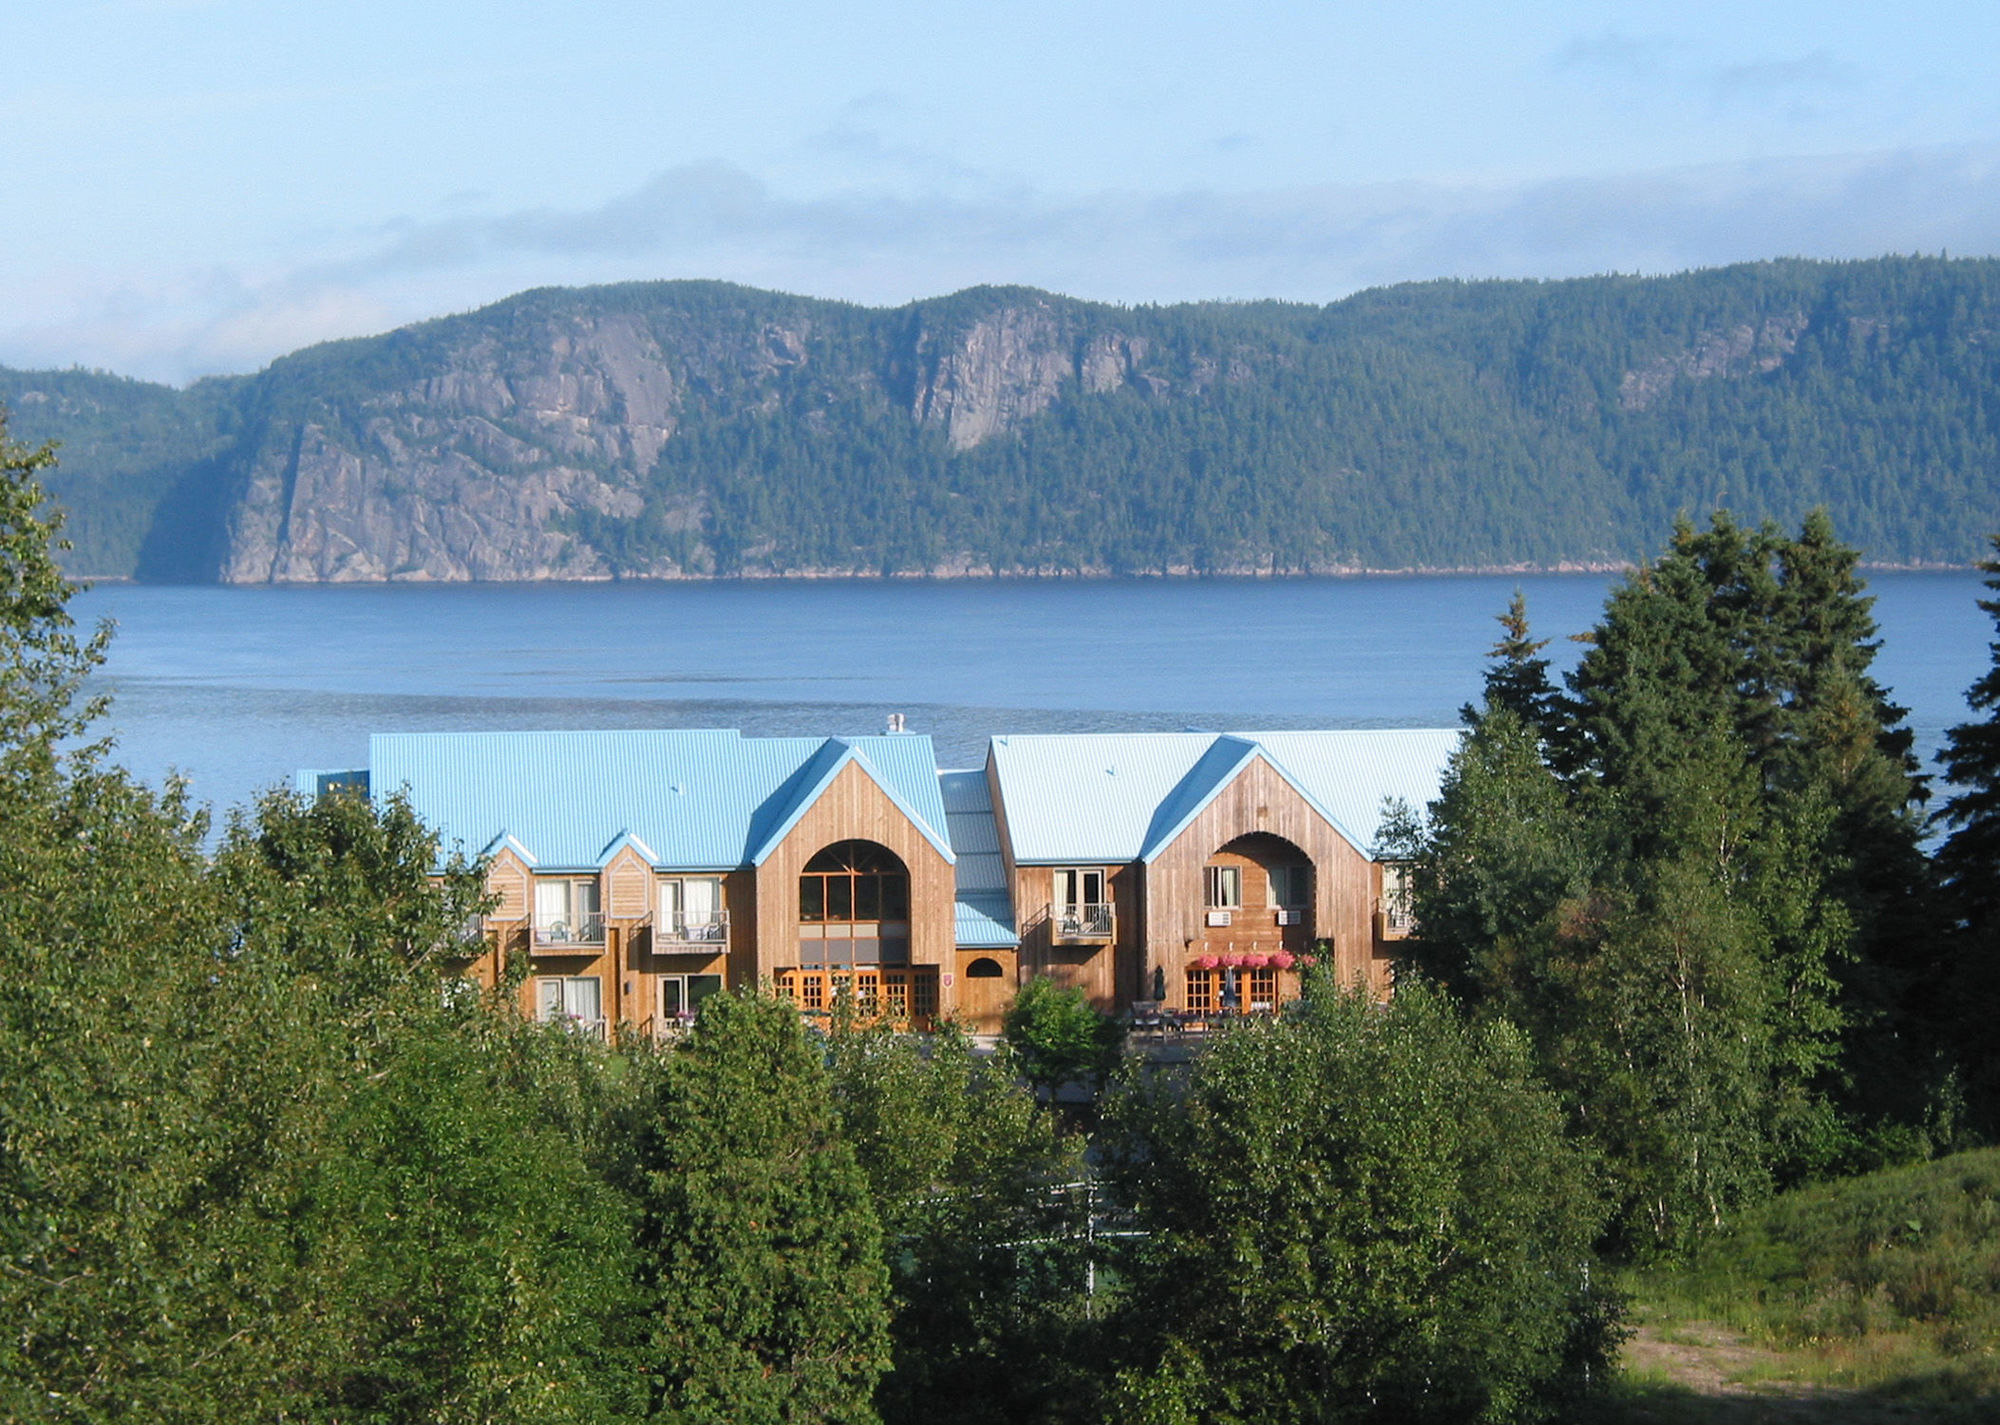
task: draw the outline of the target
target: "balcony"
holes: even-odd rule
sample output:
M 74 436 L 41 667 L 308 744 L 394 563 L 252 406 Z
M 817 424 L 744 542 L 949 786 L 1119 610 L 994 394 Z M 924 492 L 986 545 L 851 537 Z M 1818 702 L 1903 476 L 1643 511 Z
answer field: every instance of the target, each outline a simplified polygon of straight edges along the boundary
M 538 922 L 533 926 L 533 941 L 535 950 L 542 953 L 569 953 L 595 949 L 605 944 L 605 927 L 602 915 L 587 914 Z
M 654 953 L 722 952 L 728 947 L 728 912 L 717 910 L 702 916 L 692 917 L 679 913 L 655 916 L 652 923 Z
M 1415 924 L 1413 911 L 1407 900 L 1385 898 L 1378 901 L 1376 907 L 1376 935 L 1382 940 L 1406 938 L 1412 934 Z
M 1094 943 L 1112 940 L 1115 935 L 1115 912 L 1111 902 L 1077 902 L 1073 903 L 1051 903 L 1045 911 L 1052 942 L 1058 944 Z

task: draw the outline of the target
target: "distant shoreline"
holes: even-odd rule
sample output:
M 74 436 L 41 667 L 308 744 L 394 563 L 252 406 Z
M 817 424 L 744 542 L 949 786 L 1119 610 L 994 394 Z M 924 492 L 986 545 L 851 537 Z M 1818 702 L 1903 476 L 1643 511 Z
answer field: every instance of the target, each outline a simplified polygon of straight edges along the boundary
M 1295 571 L 1221 569 L 1117 572 L 1108 569 L 1001 571 L 948 568 L 919 571 L 817 570 L 723 574 L 606 575 L 493 580 L 412 578 L 235 582 L 146 581 L 123 575 L 67 574 L 77 584 L 158 587 L 218 588 L 451 587 L 471 586 L 508 587 L 536 585 L 781 583 L 994 582 L 1067 582 L 1247 580 L 1268 582 L 1327 579 L 1529 576 L 1598 576 L 1628 573 L 1640 567 L 1632 562 L 1563 561 L 1553 565 L 1513 564 L 1379 568 L 1358 566 Z M 1861 573 L 1975 573 L 1981 566 L 1970 562 L 1922 561 L 1863 561 L 1856 566 Z

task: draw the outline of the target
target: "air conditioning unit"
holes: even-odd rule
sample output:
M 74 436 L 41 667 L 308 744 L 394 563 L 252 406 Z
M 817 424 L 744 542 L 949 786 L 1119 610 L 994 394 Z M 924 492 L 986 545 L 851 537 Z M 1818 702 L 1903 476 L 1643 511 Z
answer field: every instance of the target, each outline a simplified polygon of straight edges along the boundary
M 1228 910 L 1211 909 L 1206 912 L 1206 924 L 1211 927 L 1225 927 L 1230 925 L 1232 921 L 1232 913 Z
M 1280 926 L 1287 926 L 1302 924 L 1303 915 L 1301 911 L 1296 909 L 1280 909 L 1275 912 L 1275 923 Z

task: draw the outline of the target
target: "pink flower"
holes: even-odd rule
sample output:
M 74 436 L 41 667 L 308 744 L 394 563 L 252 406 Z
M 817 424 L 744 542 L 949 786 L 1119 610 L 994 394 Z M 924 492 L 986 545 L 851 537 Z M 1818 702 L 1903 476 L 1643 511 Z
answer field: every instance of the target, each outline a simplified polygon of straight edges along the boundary
M 1226 953 L 1220 957 L 1220 963 L 1225 967 L 1238 967 L 1244 964 L 1244 958 L 1241 954 L 1233 953 Z
M 1193 963 L 1197 969 L 1205 971 L 1213 970 L 1218 967 L 1219 962 L 1217 956 L 1210 954 L 1205 954 L 1196 958 Z
M 1280 970 L 1288 970 L 1292 968 L 1295 962 L 1295 957 L 1288 951 L 1281 950 L 1272 954 L 1269 958 L 1269 963 L 1274 967 Z
M 1303 967 L 1309 968 L 1314 966 L 1318 963 L 1318 959 L 1315 955 L 1309 954 L 1305 954 L 1299 957 L 1298 963 Z
M 1258 969 L 1265 968 L 1269 963 L 1269 956 L 1259 953 L 1253 953 L 1242 956 L 1242 963 L 1245 968 Z

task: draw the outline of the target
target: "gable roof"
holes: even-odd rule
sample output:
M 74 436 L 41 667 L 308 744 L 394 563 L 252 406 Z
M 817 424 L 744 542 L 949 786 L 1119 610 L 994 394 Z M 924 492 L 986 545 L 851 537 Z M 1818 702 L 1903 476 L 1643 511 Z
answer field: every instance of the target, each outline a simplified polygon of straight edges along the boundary
M 374 735 L 370 741 L 369 785 L 378 796 L 404 790 L 417 814 L 440 833 L 444 845 L 474 850 L 492 845 L 503 833 L 538 870 L 599 870 L 620 847 L 629 845 L 661 869 L 720 872 L 754 864 L 771 850 L 844 766 L 856 762 L 949 861 L 951 857 L 930 739 L 920 733 L 850 738 L 753 738 L 732 730 L 603 730 L 568 732 L 403 733 Z
M 1024 864 L 1113 863 L 1152 859 L 1251 762 L 1261 757 L 1365 856 L 1381 830 L 1383 800 L 1398 797 L 1419 810 L 1436 797 L 1446 762 L 1462 736 L 1457 729 L 1315 731 L 1311 732 L 1045 735 L 994 737 L 990 749 L 1017 861 Z
M 885 777 L 862 751 L 849 741 L 832 737 L 822 744 L 784 789 L 759 809 L 748 864 L 761 866 L 842 770 L 851 765 L 858 767 L 921 832 L 950 864 L 955 857 L 942 825 L 934 827 L 898 793 L 895 782 Z

